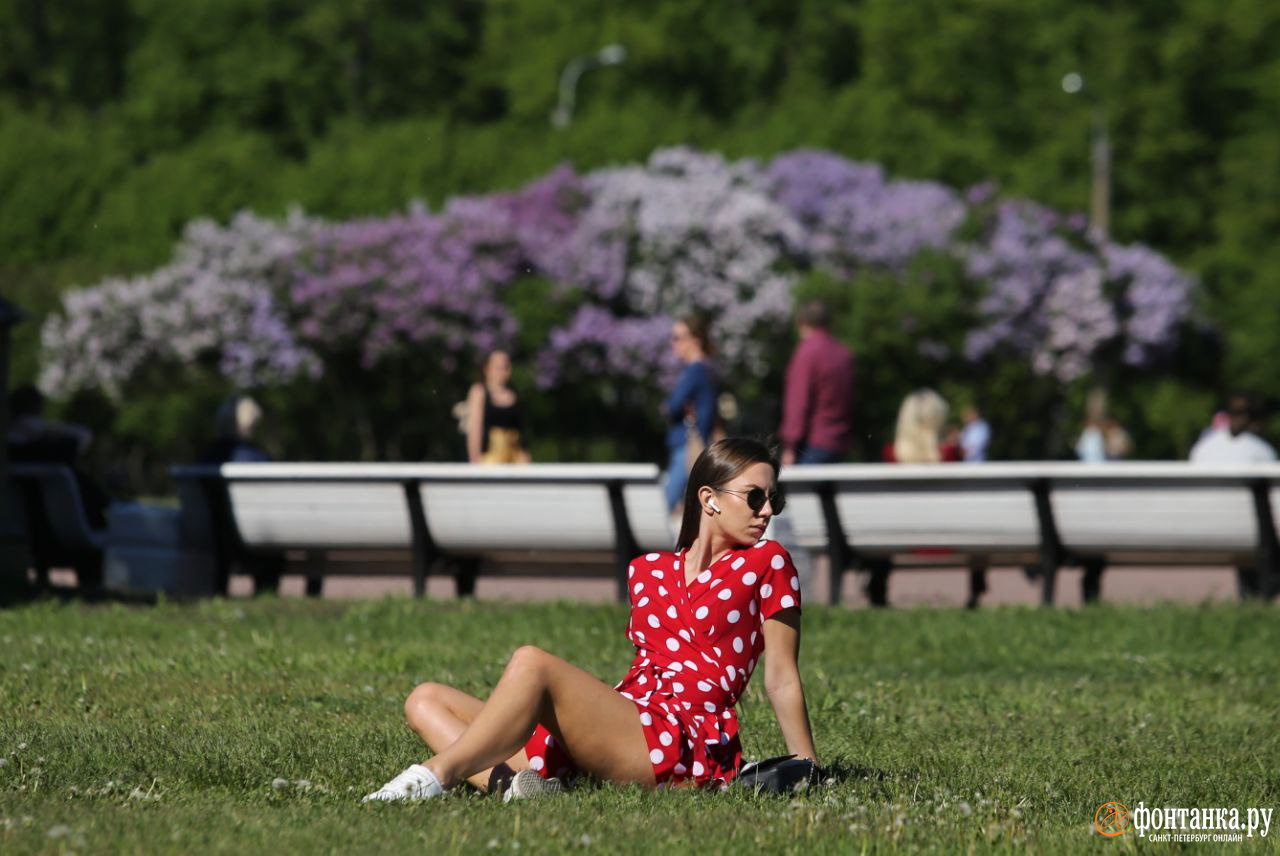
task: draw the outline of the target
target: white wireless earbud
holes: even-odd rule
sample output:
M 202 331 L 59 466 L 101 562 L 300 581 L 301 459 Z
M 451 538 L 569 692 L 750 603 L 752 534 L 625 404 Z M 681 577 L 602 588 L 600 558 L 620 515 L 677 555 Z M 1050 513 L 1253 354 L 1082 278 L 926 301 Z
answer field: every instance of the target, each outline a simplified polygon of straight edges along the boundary
M 709 499 L 708 504 L 709 508 L 713 510 L 717 513 L 722 513 L 720 508 L 714 499 Z

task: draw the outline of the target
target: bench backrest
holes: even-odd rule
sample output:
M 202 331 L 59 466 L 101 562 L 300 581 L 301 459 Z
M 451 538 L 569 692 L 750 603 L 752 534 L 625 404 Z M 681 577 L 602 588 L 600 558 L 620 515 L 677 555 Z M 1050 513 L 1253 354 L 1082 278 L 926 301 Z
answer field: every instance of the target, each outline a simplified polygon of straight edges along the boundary
M 500 550 L 557 550 L 608 551 L 616 548 L 617 536 L 611 487 L 623 504 L 627 520 L 641 548 L 669 548 L 672 541 L 663 511 L 657 468 L 650 465 L 542 465 L 494 467 L 442 464 L 236 464 L 212 469 L 174 468 L 177 479 L 215 475 L 225 480 L 232 515 L 242 543 L 251 548 L 410 548 L 413 544 L 413 523 L 409 492 L 415 493 L 434 546 L 447 552 L 466 554 Z
M 227 486 L 232 514 L 241 539 L 248 546 L 266 548 L 409 548 L 412 543 L 412 531 L 403 487 L 397 483 L 232 481 Z
M 1195 467 L 1184 463 L 1087 465 L 1046 463 L 970 465 L 845 465 L 792 467 L 781 476 L 788 495 L 787 544 L 822 549 L 831 536 L 821 494 L 827 491 L 839 533 L 853 550 L 874 556 L 924 548 L 995 554 L 1034 552 L 1050 541 L 1079 554 L 1136 552 L 1249 553 L 1260 541 L 1256 484 L 1265 483 L 1274 518 L 1280 518 L 1280 465 L 1243 469 Z M 650 465 L 545 465 L 492 467 L 446 464 L 232 464 L 211 471 L 226 482 L 232 513 L 241 538 L 250 547 L 295 548 L 409 548 L 413 543 L 413 505 L 418 502 L 434 545 L 447 552 L 474 553 L 496 550 L 609 550 L 617 547 L 619 505 L 639 551 L 670 549 L 674 540 L 656 468 Z
M 552 549 L 606 551 L 612 549 L 616 541 L 614 521 L 607 487 L 600 484 L 533 484 L 516 482 L 507 484 L 427 483 L 421 487 L 425 513 L 436 545 L 445 551 L 475 553 L 491 550 Z
M 1060 540 L 1066 550 L 1084 553 L 1117 553 L 1129 551 L 1176 552 L 1180 551 L 1249 553 L 1257 546 L 1259 534 L 1253 496 L 1245 484 L 1226 482 L 1189 483 L 1137 481 L 1130 484 L 1109 479 L 1106 483 L 1053 485 L 1052 506 Z
M 655 479 L 651 482 L 627 484 L 623 486 L 623 497 L 632 533 L 641 551 L 668 551 L 673 549 L 678 532 L 673 531 L 670 513 L 667 508 L 665 495 L 661 482 Z
M 1098 465 L 1043 463 L 913 466 L 865 465 L 793 467 L 781 477 L 788 494 L 787 514 L 799 545 L 813 547 L 825 543 L 826 534 L 819 490 L 831 490 L 845 542 L 856 551 L 874 554 L 929 548 L 991 553 L 1036 551 L 1046 538 L 1055 538 L 1062 548 L 1082 554 L 1112 554 L 1132 552 L 1248 553 L 1257 547 L 1260 536 L 1254 486 L 1260 479 L 1268 483 L 1274 527 L 1280 520 L 1280 466 L 1232 469 L 1199 467 L 1180 462 L 1164 464 L 1137 463 Z M 1037 507 L 1037 490 L 1045 507 Z

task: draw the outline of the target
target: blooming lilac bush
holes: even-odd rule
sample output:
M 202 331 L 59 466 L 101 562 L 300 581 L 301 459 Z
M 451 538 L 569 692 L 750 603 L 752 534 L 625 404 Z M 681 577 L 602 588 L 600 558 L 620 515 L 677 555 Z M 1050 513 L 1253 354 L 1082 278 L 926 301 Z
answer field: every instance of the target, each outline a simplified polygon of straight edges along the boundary
M 440 366 L 452 372 L 460 356 L 471 348 L 491 348 L 514 332 L 515 322 L 497 298 L 495 283 L 511 279 L 518 259 L 507 224 L 477 201 L 462 200 L 447 217 L 434 217 L 421 210 L 393 217 L 334 225 L 321 231 L 309 252 L 300 257 L 298 274 L 289 293 L 299 335 L 307 343 L 321 350 L 353 349 L 359 352 L 361 367 L 371 369 L 390 354 L 414 350 L 438 353 Z
M 1085 375 L 1093 366 L 1093 359 L 1105 346 L 1122 339 L 1124 361 L 1131 365 L 1147 365 L 1175 342 L 1178 327 L 1189 315 L 1192 281 L 1161 256 L 1142 246 L 1122 246 L 1108 242 L 1097 248 L 1085 234 L 1083 222 L 1065 219 L 1045 207 L 1023 201 L 1005 201 L 996 207 L 992 226 L 982 239 L 962 250 L 970 276 L 989 285 L 980 309 L 985 322 L 968 334 L 966 349 L 969 357 L 977 360 L 1002 348 L 1028 356 L 1037 374 L 1052 375 L 1067 383 Z
M 170 264 L 142 277 L 108 280 L 95 287 L 66 293 L 61 316 L 50 316 L 42 330 L 42 370 L 39 384 L 48 392 L 61 396 L 95 388 L 117 398 L 131 377 L 153 361 L 189 364 L 208 358 L 216 361 L 222 373 L 239 385 L 268 384 L 320 372 L 320 357 L 300 343 L 278 300 L 283 285 L 289 280 L 291 260 L 317 234 L 319 223 L 295 211 L 280 223 L 243 212 L 224 227 L 202 220 L 189 224 Z
M 656 151 L 646 165 L 601 170 L 587 177 L 591 205 L 585 209 L 571 248 L 593 260 L 577 263 L 578 270 L 605 272 L 570 282 L 586 290 L 593 302 L 553 336 L 539 360 L 541 386 L 553 387 L 584 349 L 605 348 L 605 362 L 618 368 L 622 376 L 637 380 L 654 377 L 654 365 L 671 367 L 666 340 L 670 319 L 694 310 L 713 318 L 717 348 L 726 367 L 756 372 L 763 370 L 767 357 L 761 327 L 785 328 L 790 309 L 793 268 L 803 246 L 804 230 L 788 211 L 759 190 L 759 171 L 753 162 L 728 163 L 718 155 L 677 148 Z M 635 334 L 642 329 L 653 337 L 642 343 Z
M 853 162 L 827 152 L 802 150 L 777 157 L 770 165 L 764 181 L 768 192 L 784 204 L 806 226 L 806 245 L 814 261 L 848 277 L 862 266 L 883 266 L 901 272 L 923 251 L 945 249 L 967 216 L 966 206 L 954 191 L 933 181 L 887 181 L 881 166 Z
M 724 371 L 760 375 L 777 366 L 798 280 L 809 270 L 822 270 L 855 288 L 861 271 L 907 280 L 922 257 L 947 258 L 983 290 L 977 325 L 966 333 L 965 353 L 973 361 L 1015 354 L 1038 373 L 1069 382 L 1088 373 L 1103 356 L 1117 354 L 1130 365 L 1148 365 L 1173 343 L 1190 307 L 1191 280 L 1146 246 L 1094 245 L 1077 221 L 1030 202 L 997 198 L 990 184 L 961 193 L 934 182 L 890 179 L 880 167 L 813 150 L 792 151 L 764 164 L 681 148 L 657 150 L 645 164 L 614 167 L 580 176 L 565 166 L 515 192 L 452 199 L 436 213 L 419 206 L 388 216 L 332 224 L 295 213 L 278 222 L 243 213 L 224 226 L 201 220 L 188 227 L 170 264 L 142 277 L 112 280 L 65 295 L 62 312 L 44 327 L 43 387 L 56 396 L 94 388 L 118 398 L 134 376 L 151 364 L 210 365 L 238 386 L 260 386 L 319 376 L 353 355 L 357 371 L 373 371 L 388 360 L 416 359 L 424 371 L 456 375 L 461 365 L 491 347 L 513 343 L 521 326 L 504 295 L 525 276 L 552 281 L 562 318 L 529 358 L 541 388 L 554 389 L 599 376 L 657 392 L 674 368 L 667 343 L 669 320 L 693 309 L 711 315 Z

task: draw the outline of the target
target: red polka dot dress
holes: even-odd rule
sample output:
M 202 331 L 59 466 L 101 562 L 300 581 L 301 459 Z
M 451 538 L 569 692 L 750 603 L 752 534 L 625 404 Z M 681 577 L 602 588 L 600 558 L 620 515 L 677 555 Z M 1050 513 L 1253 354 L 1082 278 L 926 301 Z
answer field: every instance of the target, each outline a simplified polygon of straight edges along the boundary
M 627 633 L 637 650 L 629 672 L 614 689 L 635 704 L 647 741 L 656 781 L 660 784 L 691 780 L 698 785 L 724 785 L 735 776 L 742 756 L 735 707 L 764 649 L 763 622 L 781 610 L 800 606 L 799 580 L 789 554 L 779 543 L 763 539 L 752 546 L 731 551 L 686 585 L 682 553 L 650 553 L 634 560 L 627 571 L 631 610 Z M 546 777 L 575 773 L 571 759 L 541 724 L 525 747 L 531 767 Z

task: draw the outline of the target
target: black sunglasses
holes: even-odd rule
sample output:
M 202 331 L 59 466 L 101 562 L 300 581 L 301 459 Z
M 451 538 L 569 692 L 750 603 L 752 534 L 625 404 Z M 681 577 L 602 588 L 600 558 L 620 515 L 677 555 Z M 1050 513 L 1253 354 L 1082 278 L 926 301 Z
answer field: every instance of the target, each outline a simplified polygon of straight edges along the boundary
M 782 513 L 786 504 L 785 496 L 779 490 L 767 494 L 763 488 L 754 487 L 746 491 L 724 488 L 712 488 L 719 492 L 727 492 L 745 496 L 746 503 L 753 513 L 759 514 L 767 500 L 771 507 L 773 515 L 778 515 Z

